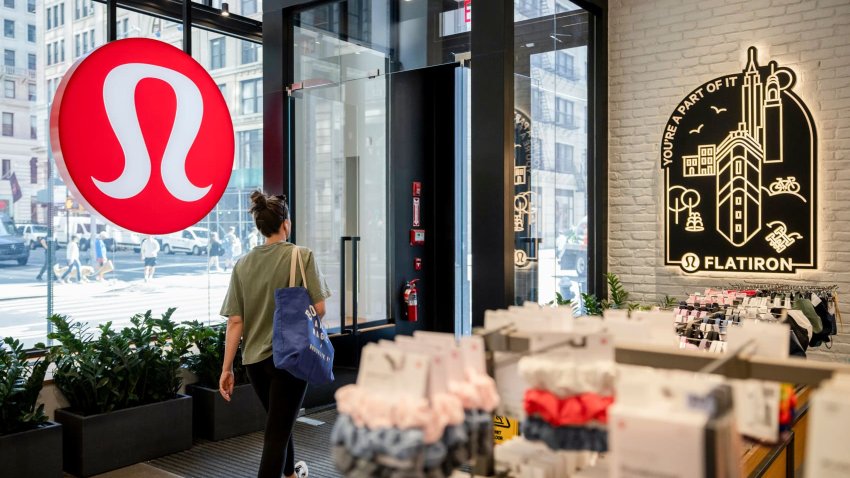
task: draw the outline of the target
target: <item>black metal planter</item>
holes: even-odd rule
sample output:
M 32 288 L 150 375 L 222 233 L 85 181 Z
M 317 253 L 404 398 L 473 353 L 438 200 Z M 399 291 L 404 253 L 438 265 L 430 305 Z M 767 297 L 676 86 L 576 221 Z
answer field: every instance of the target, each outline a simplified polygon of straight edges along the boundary
M 63 425 L 64 445 L 63 462 L 65 471 L 81 477 L 91 476 L 188 449 L 192 446 L 192 396 L 178 395 L 175 399 L 92 416 L 82 416 L 65 409 L 55 411 L 55 420 Z
M 49 422 L 38 428 L 13 434 L 0 436 L 0 475 L 21 478 L 59 478 L 63 477 L 62 466 L 62 451 L 63 437 L 61 424 Z
M 266 422 L 266 411 L 250 384 L 235 386 L 230 402 L 226 402 L 221 396 L 218 390 L 195 385 L 186 386 L 187 393 L 193 397 L 193 424 L 195 436 L 215 441 L 263 430 Z

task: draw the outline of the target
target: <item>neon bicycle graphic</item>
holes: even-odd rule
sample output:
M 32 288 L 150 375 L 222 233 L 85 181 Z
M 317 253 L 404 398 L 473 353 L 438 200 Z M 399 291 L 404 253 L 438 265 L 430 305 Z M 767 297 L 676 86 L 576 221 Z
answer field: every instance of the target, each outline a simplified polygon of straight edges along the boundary
M 774 196 L 782 194 L 786 194 L 793 195 L 799 198 L 804 202 L 808 201 L 800 194 L 801 186 L 794 176 L 790 176 L 786 178 L 779 177 L 772 183 L 769 186 L 766 190 L 770 196 Z

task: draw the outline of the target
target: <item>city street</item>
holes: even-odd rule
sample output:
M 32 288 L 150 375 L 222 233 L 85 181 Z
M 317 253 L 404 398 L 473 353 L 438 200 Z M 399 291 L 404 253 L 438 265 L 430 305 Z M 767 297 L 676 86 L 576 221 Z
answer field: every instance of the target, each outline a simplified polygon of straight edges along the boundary
M 138 253 L 130 251 L 119 251 L 110 255 L 117 270 L 106 275 L 107 281 L 97 282 L 93 275 L 88 283 L 77 283 L 73 271 L 70 276 L 75 282 L 68 284 L 54 283 L 53 313 L 68 315 L 73 319 L 85 321 L 93 327 L 111 320 L 116 328 L 126 326 L 134 314 L 152 309 L 155 314 L 160 314 L 170 307 L 178 307 L 173 318 L 178 321 L 192 320 L 213 321 L 223 320 L 218 314 L 231 274 L 222 272 L 207 273 L 207 256 L 192 256 L 184 254 L 167 255 L 160 253 L 154 280 L 144 283 L 144 268 Z M 43 263 L 44 255 L 41 250 L 31 251 L 29 264 L 20 267 L 13 262 L 0 263 L 0 337 L 11 336 L 23 341 L 27 347 L 46 339 L 47 293 L 46 274 L 42 283 L 35 279 Z M 64 265 L 64 248 L 56 252 L 60 264 Z M 88 263 L 88 252 L 82 254 L 84 266 Z

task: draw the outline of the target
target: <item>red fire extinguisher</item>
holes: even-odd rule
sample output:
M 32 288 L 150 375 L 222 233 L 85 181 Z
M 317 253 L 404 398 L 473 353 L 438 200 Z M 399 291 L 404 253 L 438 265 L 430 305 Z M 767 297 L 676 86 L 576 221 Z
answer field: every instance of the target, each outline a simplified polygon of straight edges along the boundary
M 415 284 L 420 279 L 416 279 L 406 282 L 403 294 L 403 299 L 407 306 L 407 319 L 411 322 L 418 322 L 418 292 Z

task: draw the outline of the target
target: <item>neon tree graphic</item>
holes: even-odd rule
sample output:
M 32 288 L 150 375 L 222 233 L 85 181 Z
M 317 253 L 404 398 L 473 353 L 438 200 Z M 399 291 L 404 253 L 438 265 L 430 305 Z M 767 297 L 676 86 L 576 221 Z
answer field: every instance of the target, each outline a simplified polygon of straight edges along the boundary
M 797 78 L 793 71 L 772 61 L 765 66 L 759 66 L 756 47 L 749 47 L 745 67 L 739 74 L 726 75 L 705 83 L 684 98 L 672 114 L 664 130 L 661 149 L 666 191 L 666 263 L 680 265 L 687 273 L 701 270 L 778 271 L 760 268 L 762 264 L 783 264 L 781 272 L 816 267 L 815 240 L 816 206 L 816 133 L 811 114 L 802 101 L 792 90 Z M 686 212 L 686 221 L 679 217 Z

